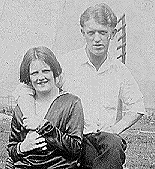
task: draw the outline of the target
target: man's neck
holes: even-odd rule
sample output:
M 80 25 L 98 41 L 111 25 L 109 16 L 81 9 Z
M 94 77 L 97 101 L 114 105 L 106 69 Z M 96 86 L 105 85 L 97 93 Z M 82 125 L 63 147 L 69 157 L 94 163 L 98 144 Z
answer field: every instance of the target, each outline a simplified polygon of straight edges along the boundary
M 96 55 L 92 53 L 87 49 L 86 50 L 87 54 L 90 61 L 94 66 L 98 72 L 99 69 L 106 60 L 107 58 L 107 53 L 105 53 L 101 55 Z

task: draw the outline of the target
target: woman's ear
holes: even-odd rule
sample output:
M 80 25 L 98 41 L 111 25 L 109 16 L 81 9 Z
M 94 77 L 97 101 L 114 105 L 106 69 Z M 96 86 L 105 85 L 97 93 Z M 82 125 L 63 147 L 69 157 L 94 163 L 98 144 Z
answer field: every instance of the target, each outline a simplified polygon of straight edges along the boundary
M 61 88 L 62 88 L 62 87 L 64 83 L 64 73 L 62 73 L 57 77 L 55 79 L 55 83 L 56 87 Z
M 112 30 L 112 32 L 110 36 L 110 39 L 113 40 L 115 35 L 116 35 L 117 31 L 117 29 L 113 29 L 115 30 Z
M 31 88 L 33 88 L 32 82 L 30 81 L 27 85 Z

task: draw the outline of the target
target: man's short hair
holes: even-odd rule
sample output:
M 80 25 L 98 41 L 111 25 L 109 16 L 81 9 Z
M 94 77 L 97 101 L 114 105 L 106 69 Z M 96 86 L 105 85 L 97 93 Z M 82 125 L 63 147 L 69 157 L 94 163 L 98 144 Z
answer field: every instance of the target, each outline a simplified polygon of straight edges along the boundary
M 80 19 L 80 23 L 81 27 L 84 27 L 85 22 L 86 22 L 91 19 L 93 19 L 99 24 L 107 26 L 114 28 L 116 27 L 117 23 L 117 18 L 115 14 L 113 12 L 109 6 L 103 3 L 99 4 L 94 5 L 96 6 L 90 6 L 92 7 L 87 8 L 81 16 Z

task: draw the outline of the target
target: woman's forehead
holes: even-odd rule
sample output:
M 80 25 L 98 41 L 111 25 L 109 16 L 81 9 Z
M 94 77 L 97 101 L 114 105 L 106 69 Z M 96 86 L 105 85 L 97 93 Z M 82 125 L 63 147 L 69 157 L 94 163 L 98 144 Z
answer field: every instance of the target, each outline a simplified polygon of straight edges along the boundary
M 45 68 L 50 69 L 50 66 L 46 63 L 44 63 L 46 62 L 40 59 L 35 59 L 37 60 L 33 60 L 30 65 L 30 70 L 34 70 L 41 69 Z

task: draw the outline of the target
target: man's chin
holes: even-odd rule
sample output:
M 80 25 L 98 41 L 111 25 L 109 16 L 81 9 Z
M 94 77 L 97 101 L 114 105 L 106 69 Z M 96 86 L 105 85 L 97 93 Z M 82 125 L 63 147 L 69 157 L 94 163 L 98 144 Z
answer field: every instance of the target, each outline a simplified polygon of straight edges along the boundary
M 104 50 L 94 50 L 91 52 L 95 55 L 96 55 L 100 56 L 104 54 Z
M 101 47 L 103 48 L 94 48 L 96 47 L 88 49 L 89 53 L 95 55 L 99 56 L 104 55 L 105 51 L 105 48 Z

